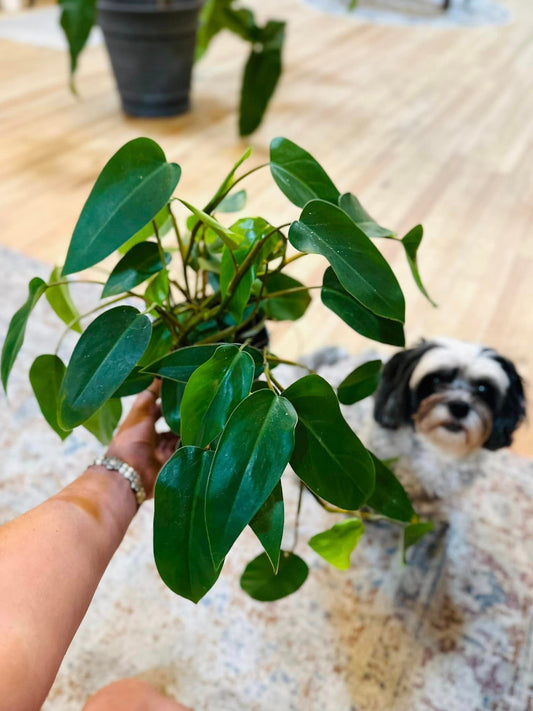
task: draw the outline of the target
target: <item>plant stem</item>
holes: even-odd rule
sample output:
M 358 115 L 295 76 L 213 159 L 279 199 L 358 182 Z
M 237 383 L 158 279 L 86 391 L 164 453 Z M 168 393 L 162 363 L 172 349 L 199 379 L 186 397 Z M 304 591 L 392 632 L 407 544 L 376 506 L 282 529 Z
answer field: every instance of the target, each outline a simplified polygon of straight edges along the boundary
M 166 264 L 166 258 L 165 254 L 160 237 L 158 228 L 155 219 L 151 221 L 152 223 L 157 242 L 159 254 L 162 265 L 162 269 L 167 272 L 167 279 L 168 277 L 168 270 Z M 172 311 L 173 306 L 172 301 L 172 295 L 170 287 L 168 293 L 166 300 L 167 304 L 168 311 Z
M 316 374 L 316 371 L 315 371 L 306 365 L 302 363 L 285 359 L 281 359 L 271 354 L 267 356 L 268 360 L 273 362 L 277 364 L 285 364 L 290 366 L 303 368 L 312 374 Z
M 301 509 L 304 488 L 304 484 L 300 479 L 299 484 L 299 491 L 297 507 L 295 519 L 294 530 L 294 534 L 293 545 L 291 551 L 292 553 L 295 550 L 298 542 L 299 532 L 299 524 Z
M 233 190 L 234 186 L 255 172 L 259 170 L 269 166 L 271 164 L 268 162 L 259 165 L 255 167 L 244 173 L 232 182 L 225 192 L 224 192 L 215 199 L 213 199 L 205 206 L 204 211 L 209 214 L 220 204 L 229 193 Z

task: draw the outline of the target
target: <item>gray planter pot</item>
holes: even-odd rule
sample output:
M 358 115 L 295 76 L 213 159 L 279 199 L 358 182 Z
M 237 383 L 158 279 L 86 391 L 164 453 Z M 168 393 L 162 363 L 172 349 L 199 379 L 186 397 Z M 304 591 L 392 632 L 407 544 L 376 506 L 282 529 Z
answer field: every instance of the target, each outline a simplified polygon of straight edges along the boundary
M 98 0 L 98 23 L 102 30 L 121 98 L 124 111 L 133 116 L 153 117 L 177 115 L 188 111 L 190 103 L 189 97 L 199 11 L 203 0 L 175 0 L 164 5 L 156 5 L 154 1 L 134 2 L 130 0 Z

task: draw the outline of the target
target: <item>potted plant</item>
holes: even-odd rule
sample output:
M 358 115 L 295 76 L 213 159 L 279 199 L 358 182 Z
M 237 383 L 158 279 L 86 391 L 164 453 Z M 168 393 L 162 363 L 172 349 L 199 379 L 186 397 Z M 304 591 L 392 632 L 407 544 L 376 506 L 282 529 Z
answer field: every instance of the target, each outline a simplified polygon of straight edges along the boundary
M 96 21 L 101 26 L 125 113 L 135 116 L 168 116 L 183 113 L 189 109 L 189 95 L 193 62 L 204 55 L 212 39 L 222 30 L 229 30 L 250 44 L 250 53 L 244 70 L 240 97 L 239 126 L 240 135 L 250 135 L 260 124 L 281 74 L 285 25 L 283 21 L 270 20 L 264 26 L 258 25 L 252 12 L 238 5 L 235 0 L 151 0 L 94 0 L 59 0 L 61 8 L 61 23 L 69 45 L 71 82 L 72 90 L 79 56 Z
M 310 545 L 330 563 L 344 569 L 369 517 L 387 518 L 403 528 L 405 546 L 412 545 L 431 525 L 420 522 L 402 486 L 389 467 L 368 451 L 344 420 L 338 402 L 351 403 L 369 395 L 377 385 L 379 361 L 356 369 L 336 391 L 313 371 L 284 389 L 276 378 L 275 367 L 287 361 L 269 349 L 263 325 L 270 320 L 297 320 L 307 311 L 313 289 L 319 289 L 323 304 L 359 333 L 378 342 L 403 346 L 404 297 L 394 274 L 373 241 L 378 238 L 397 239 L 404 248 L 417 283 L 423 291 L 416 260 L 423 229 L 417 226 L 402 239 L 376 223 L 353 194 L 340 192 L 315 158 L 285 137 L 272 140 L 269 163 L 237 175 L 250 150 L 236 163 L 202 210 L 173 195 L 181 175 L 179 165 L 167 162 L 161 148 L 147 137 L 128 142 L 110 159 L 98 178 L 77 222 L 63 268 L 54 268 L 49 280 L 31 279 L 27 301 L 12 318 L 2 350 L 1 373 L 4 389 L 23 339 L 30 312 L 43 294 L 67 327 L 81 334 L 67 365 L 57 353 L 40 355 L 31 366 L 30 381 L 43 415 L 62 440 L 77 426 L 85 426 L 107 444 L 121 416 L 121 398 L 142 391 L 156 377 L 162 379 L 162 411 L 169 428 L 180 435 L 180 446 L 160 473 L 155 490 L 154 550 L 157 567 L 165 583 L 178 594 L 196 602 L 215 584 L 228 552 L 245 527 L 251 526 L 266 552 L 247 565 L 241 586 L 256 599 L 273 600 L 295 591 L 307 578 L 307 564 L 291 550 L 281 551 L 284 520 L 281 478 L 289 463 L 300 481 L 300 494 L 309 489 L 319 505 L 344 517 L 330 529 L 311 538 Z M 240 182 L 259 167 L 268 167 L 281 192 L 301 211 L 289 227 L 255 216 L 229 221 L 221 216 L 243 208 L 247 199 Z M 71 276 L 88 269 L 115 253 L 118 260 L 105 280 L 86 278 L 101 289 L 101 304 L 81 316 L 70 296 Z M 310 253 L 322 255 L 327 264 L 321 284 L 304 285 L 286 273 L 287 266 Z M 86 328 L 81 327 L 87 317 L 102 311 Z M 170 205 L 179 205 L 181 214 L 175 215 Z

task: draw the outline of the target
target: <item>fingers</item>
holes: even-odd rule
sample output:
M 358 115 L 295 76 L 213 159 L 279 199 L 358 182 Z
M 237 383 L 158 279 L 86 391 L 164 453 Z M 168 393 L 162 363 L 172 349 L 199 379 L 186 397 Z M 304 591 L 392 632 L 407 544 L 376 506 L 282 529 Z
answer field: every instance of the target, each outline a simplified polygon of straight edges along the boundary
M 160 395 L 161 385 L 161 381 L 156 379 L 155 379 L 149 388 L 137 395 L 130 412 L 130 416 L 138 417 L 140 415 L 149 416 L 153 418 L 154 422 L 161 416 L 161 409 L 157 402 Z
M 161 380 L 157 378 L 155 378 L 152 383 L 147 389 L 147 392 L 151 393 L 156 399 L 160 397 L 161 389 Z
M 179 438 L 175 433 L 169 431 L 158 435 L 157 452 L 156 452 L 158 460 L 162 466 L 175 453 Z

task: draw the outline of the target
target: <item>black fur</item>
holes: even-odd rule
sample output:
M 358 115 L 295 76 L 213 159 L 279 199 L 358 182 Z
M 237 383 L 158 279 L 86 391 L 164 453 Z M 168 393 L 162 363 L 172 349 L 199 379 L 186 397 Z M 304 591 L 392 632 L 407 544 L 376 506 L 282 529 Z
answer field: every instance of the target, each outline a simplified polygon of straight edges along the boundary
M 487 449 L 494 450 L 511 445 L 514 432 L 526 415 L 523 381 L 512 362 L 507 358 L 497 355 L 493 355 L 494 360 L 498 362 L 509 378 L 510 384 L 503 400 L 493 414 L 493 428 L 490 436 L 483 446 Z

